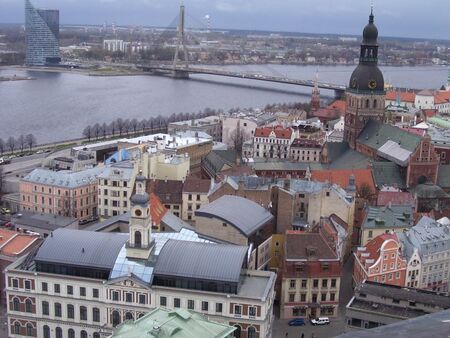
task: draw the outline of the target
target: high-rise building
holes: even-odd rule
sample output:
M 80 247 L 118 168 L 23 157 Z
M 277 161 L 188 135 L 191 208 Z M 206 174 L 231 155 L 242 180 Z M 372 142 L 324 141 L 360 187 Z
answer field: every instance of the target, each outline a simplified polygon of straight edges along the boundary
M 32 66 L 39 66 L 51 64 L 56 64 L 60 62 L 59 43 L 59 10 L 36 9 L 29 0 L 25 0 L 25 15 L 26 37 L 26 64 Z
M 385 100 L 384 78 L 382 73 L 378 67 L 378 30 L 374 23 L 374 16 L 372 11 L 369 17 L 369 22 L 364 29 L 360 53 L 359 64 L 353 72 L 351 76 L 349 85 L 346 91 L 346 107 L 345 119 L 344 138 L 352 149 L 356 149 L 356 140 L 370 119 L 382 122 L 384 118 Z

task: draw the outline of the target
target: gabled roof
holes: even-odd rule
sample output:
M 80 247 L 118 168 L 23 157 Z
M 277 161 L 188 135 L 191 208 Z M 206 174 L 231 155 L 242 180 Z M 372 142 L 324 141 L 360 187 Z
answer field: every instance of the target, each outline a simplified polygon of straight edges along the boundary
M 385 206 L 390 204 L 395 205 L 406 205 L 415 206 L 416 202 L 413 194 L 409 192 L 398 191 L 380 191 L 378 194 L 377 201 L 377 205 L 380 206 Z
M 37 168 L 23 178 L 22 181 L 36 184 L 40 184 L 59 187 L 63 188 L 72 189 L 96 183 L 98 179 L 98 176 L 102 173 L 105 168 L 99 167 L 93 168 L 76 172 L 61 170 L 63 171 L 54 171 L 46 169 L 41 168 Z
M 35 262 L 51 263 L 65 265 L 86 267 L 87 268 L 97 268 L 109 270 L 113 268 L 115 262 L 118 254 L 128 239 L 129 236 L 115 233 L 106 233 L 66 229 L 57 229 L 49 236 L 45 240 L 39 249 L 35 257 Z
M 400 100 L 401 102 L 405 102 L 414 103 L 415 101 L 416 94 L 413 92 L 404 92 L 392 91 L 388 91 L 386 94 L 386 100 L 392 101 L 396 101 L 398 97 L 399 96 L 400 96 Z
M 341 115 L 345 114 L 346 110 L 346 101 L 344 100 L 335 100 L 335 101 L 330 104 L 329 104 L 327 108 L 334 109 L 338 110 L 341 114 Z
M 290 128 L 284 128 L 281 126 L 277 126 L 275 127 L 263 127 L 257 128 L 256 127 L 254 136 L 257 137 L 269 137 L 272 132 L 274 132 L 276 137 L 276 138 L 289 139 L 291 138 L 292 134 L 292 129 Z
M 379 258 L 380 254 L 381 248 L 386 241 L 391 240 L 395 241 L 398 244 L 397 236 L 394 234 L 389 234 L 391 233 L 387 234 L 383 234 L 376 237 L 369 241 L 365 246 L 365 250 L 363 251 L 358 251 L 358 253 L 367 253 L 368 255 L 369 256 L 359 257 L 359 258 L 362 262 L 364 265 L 366 260 L 371 259 L 375 262 Z
M 311 172 L 312 176 L 311 175 L 312 180 L 323 182 L 327 181 L 330 183 L 339 185 L 341 188 L 345 189 L 349 184 L 349 179 L 351 175 L 354 175 L 357 189 L 360 189 L 363 184 L 368 185 L 374 194 L 376 190 L 371 170 L 369 169 L 357 169 L 353 170 L 347 169 L 337 169 L 335 170 L 314 170 Z
M 147 180 L 147 191 L 150 193 L 155 193 L 159 198 L 163 204 L 182 204 L 182 196 L 183 182 L 175 180 Z
M 190 178 L 185 181 L 183 188 L 183 192 L 185 193 L 189 192 L 198 193 L 205 193 L 205 194 L 209 192 L 211 185 L 211 181 L 208 179 L 202 179 Z
M 413 224 L 413 210 L 411 206 L 407 205 L 389 205 L 391 206 L 377 207 L 368 207 L 367 214 L 361 227 L 365 229 L 376 228 L 410 228 Z
M 236 228 L 243 234 L 248 237 L 262 227 L 273 220 L 273 215 L 268 211 L 255 202 L 239 196 L 224 195 L 218 199 L 208 204 L 204 205 L 199 209 L 195 211 L 195 215 L 197 216 L 220 219 L 232 225 Z
M 152 193 L 150 195 L 150 213 L 152 221 L 155 224 L 160 224 L 161 221 L 168 211 L 162 203 L 158 196 L 156 194 Z
M 202 168 L 207 171 L 210 176 L 214 177 L 223 170 L 225 166 L 229 167 L 233 167 L 235 165 L 236 159 L 237 154 L 235 150 L 213 150 L 202 159 Z
M 247 251 L 247 247 L 224 244 L 213 244 L 173 240 L 169 240 L 163 247 L 159 255 L 153 272 L 154 276 L 172 276 L 204 280 L 228 282 L 238 283 L 240 278 L 241 270 L 246 259 Z

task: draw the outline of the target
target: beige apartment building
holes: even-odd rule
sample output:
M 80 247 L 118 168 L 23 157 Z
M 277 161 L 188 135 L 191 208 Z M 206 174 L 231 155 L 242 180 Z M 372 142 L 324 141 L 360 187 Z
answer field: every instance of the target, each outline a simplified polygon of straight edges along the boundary
M 182 220 L 189 222 L 195 222 L 195 211 L 199 209 L 204 205 L 208 204 L 209 200 L 208 195 L 211 188 L 211 180 L 205 179 L 198 179 L 192 178 L 185 181 L 183 185 L 182 196 Z
M 52 214 L 73 217 L 79 219 L 88 219 L 97 216 L 98 212 L 97 194 L 98 180 L 98 176 L 102 173 L 104 168 L 98 167 L 77 172 L 67 171 L 53 171 L 41 168 L 37 168 L 23 178 L 20 182 L 20 209 L 40 213 Z

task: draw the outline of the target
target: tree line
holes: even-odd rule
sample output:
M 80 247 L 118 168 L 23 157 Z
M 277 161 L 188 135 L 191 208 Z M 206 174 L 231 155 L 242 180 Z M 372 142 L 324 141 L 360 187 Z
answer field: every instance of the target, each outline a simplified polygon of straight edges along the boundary
M 16 138 L 12 137 L 12 136 L 5 140 L 0 137 L 0 155 L 6 152 L 14 153 L 14 151 L 18 150 L 22 153 L 27 149 L 32 152 L 32 149 L 37 143 L 36 137 L 32 133 L 23 136 L 23 134 Z
M 174 113 L 169 116 L 164 116 L 160 115 L 146 119 L 139 120 L 135 118 L 129 119 L 118 118 L 110 123 L 96 123 L 93 125 L 89 125 L 84 128 L 82 135 L 89 140 L 93 139 L 97 140 L 101 138 L 105 139 L 109 137 L 143 133 L 149 131 L 167 129 L 168 123 L 202 118 L 214 115 L 222 114 L 223 110 L 217 110 L 209 108 L 205 108 L 205 109 L 196 113 Z

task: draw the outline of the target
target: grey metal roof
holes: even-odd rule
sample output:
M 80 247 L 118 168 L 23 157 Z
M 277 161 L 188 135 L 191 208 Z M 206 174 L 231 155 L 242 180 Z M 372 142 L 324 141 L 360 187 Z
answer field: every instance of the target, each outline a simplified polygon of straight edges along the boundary
M 94 167 L 96 168 L 88 169 L 76 172 L 68 171 L 53 171 L 41 168 L 36 168 L 21 180 L 32 183 L 48 185 L 65 188 L 69 188 L 71 189 L 80 187 L 97 182 L 98 176 L 103 172 L 104 168 L 100 167 Z
M 203 243 L 173 240 L 169 240 L 161 250 L 156 263 L 153 274 L 156 276 L 173 276 L 206 280 L 238 283 L 240 278 L 241 269 L 246 258 L 247 251 L 247 247 L 232 245 Z
M 180 218 L 174 215 L 172 212 L 168 211 L 164 215 L 161 220 L 162 223 L 167 226 L 174 231 L 179 232 L 183 229 L 195 230 L 192 226 L 185 222 Z
M 405 181 L 402 177 L 400 171 L 400 167 L 396 164 L 392 162 L 385 162 L 377 161 L 372 163 L 372 171 L 374 180 L 376 185 L 379 189 L 383 186 L 394 186 L 400 188 L 405 188 L 406 186 Z
M 128 161 L 124 161 L 124 162 L 115 163 L 111 165 L 105 167 L 103 171 L 98 177 L 98 178 L 103 179 L 112 179 L 112 178 L 129 181 L 132 178 L 134 170 L 134 167 L 132 163 Z
M 225 195 L 195 211 L 195 215 L 198 216 L 221 219 L 234 226 L 246 236 L 249 236 L 273 219 L 273 215 L 258 204 L 248 199 L 237 196 Z
M 450 186 L 450 165 L 440 165 L 439 168 L 438 172 L 438 176 L 437 185 L 444 188 L 449 188 Z
M 101 231 L 116 223 L 124 223 L 128 224 L 129 222 L 130 214 L 128 213 L 124 213 L 126 214 L 121 214 L 114 216 L 111 217 L 105 220 L 88 226 L 81 230 L 86 231 Z
M 414 337 L 414 338 L 447 337 L 450 330 L 450 310 L 443 311 L 418 317 L 412 319 L 400 321 L 396 323 L 388 325 L 385 325 L 367 330 L 357 330 L 336 336 L 335 338 L 385 338 L 393 335 L 397 338 L 409 338 Z
M 378 228 L 385 228 L 389 229 L 394 228 L 403 228 L 412 227 L 414 222 L 413 215 L 413 210 L 412 206 L 408 205 L 390 205 L 392 206 L 374 207 L 368 207 L 367 214 L 361 227 L 365 229 Z
M 92 268 L 112 269 L 117 258 L 118 254 L 128 239 L 128 235 L 124 234 L 95 232 L 67 229 L 58 229 L 53 232 L 51 236 L 48 236 L 36 254 L 35 261 L 40 262 L 45 262 Z

